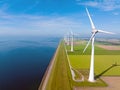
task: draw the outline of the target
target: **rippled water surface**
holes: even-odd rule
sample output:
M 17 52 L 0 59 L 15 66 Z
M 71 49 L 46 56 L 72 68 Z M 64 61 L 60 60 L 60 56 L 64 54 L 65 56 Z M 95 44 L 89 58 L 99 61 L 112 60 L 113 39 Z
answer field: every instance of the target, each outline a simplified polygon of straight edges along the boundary
M 53 56 L 59 42 L 59 38 L 53 37 L 42 37 L 38 38 L 35 37 L 31 39 L 30 38 L 22 39 L 4 39 L 0 40 L 0 90 L 37 90 L 38 88 L 45 71 L 52 57 Z

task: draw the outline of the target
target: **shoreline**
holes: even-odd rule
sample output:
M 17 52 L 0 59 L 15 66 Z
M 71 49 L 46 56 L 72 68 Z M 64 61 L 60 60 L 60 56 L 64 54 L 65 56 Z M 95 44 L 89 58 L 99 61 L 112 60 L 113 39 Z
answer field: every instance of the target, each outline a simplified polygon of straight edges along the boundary
M 50 61 L 48 66 L 44 74 L 41 82 L 39 86 L 38 90 L 45 90 L 47 83 L 48 79 L 49 80 L 52 69 L 55 62 L 55 59 L 59 50 L 60 44 L 61 43 L 59 43 L 57 48 L 51 60 Z

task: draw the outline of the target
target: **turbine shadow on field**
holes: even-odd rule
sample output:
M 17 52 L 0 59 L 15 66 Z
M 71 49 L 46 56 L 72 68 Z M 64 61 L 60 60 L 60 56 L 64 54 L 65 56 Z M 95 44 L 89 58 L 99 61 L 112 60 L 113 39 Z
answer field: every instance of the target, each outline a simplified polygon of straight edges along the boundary
M 120 65 L 119 65 L 116 63 L 114 64 L 113 64 L 105 70 L 99 74 L 94 77 L 96 79 L 100 77 L 105 73 L 114 67 L 118 66 L 120 66 Z

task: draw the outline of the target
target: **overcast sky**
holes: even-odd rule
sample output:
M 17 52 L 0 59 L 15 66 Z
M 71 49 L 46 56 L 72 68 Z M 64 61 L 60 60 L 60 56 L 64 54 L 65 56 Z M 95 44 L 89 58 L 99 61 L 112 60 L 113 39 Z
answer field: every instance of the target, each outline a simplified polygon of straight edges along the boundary
M 86 6 L 87 7 L 90 13 L 96 28 L 100 29 L 117 33 L 120 33 L 120 0 L 0 0 L 0 35 L 4 36 L 11 35 L 57 35 L 63 35 L 69 31 L 71 31 L 80 33 L 84 35 L 91 33 L 91 29 L 89 20 L 85 10 Z

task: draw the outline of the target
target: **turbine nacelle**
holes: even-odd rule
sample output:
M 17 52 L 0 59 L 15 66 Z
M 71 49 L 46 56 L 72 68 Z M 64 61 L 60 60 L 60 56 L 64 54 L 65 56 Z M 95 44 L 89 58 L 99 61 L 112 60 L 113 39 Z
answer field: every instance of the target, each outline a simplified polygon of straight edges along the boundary
M 83 54 L 85 52 L 91 41 L 95 36 L 97 33 L 101 33 L 110 34 L 116 34 L 111 32 L 100 30 L 93 30 L 92 33 L 91 37 L 88 42 L 84 50 L 83 49 Z
M 92 34 L 94 34 L 95 32 L 95 34 L 99 31 L 95 29 L 93 31 L 92 29 Z

